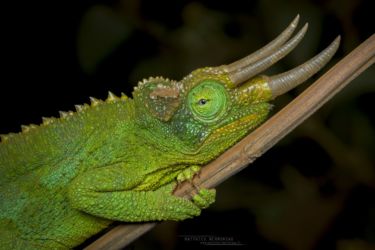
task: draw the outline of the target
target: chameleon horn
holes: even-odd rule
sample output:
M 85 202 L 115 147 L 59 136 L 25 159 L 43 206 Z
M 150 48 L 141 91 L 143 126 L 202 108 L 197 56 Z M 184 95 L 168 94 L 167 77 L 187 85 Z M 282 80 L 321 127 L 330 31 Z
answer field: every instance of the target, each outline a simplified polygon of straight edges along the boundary
M 272 53 L 276 50 L 282 45 L 290 38 L 294 31 L 297 26 L 299 19 L 299 15 L 297 15 L 285 30 L 277 37 L 272 41 L 265 46 L 251 54 L 239 60 L 228 65 L 223 66 L 223 67 L 226 72 L 230 72 L 238 69 L 255 62 L 267 56 Z
M 242 68 L 236 71 L 229 73 L 229 76 L 233 83 L 237 85 L 247 80 L 268 68 L 278 61 L 284 57 L 289 53 L 297 46 L 304 36 L 308 27 L 307 22 L 302 29 L 292 38 L 284 45 L 276 51 L 270 55 L 260 60 Z
M 303 64 L 293 69 L 283 73 L 269 77 L 268 80 L 268 84 L 272 92 L 273 98 L 283 94 L 292 89 L 309 78 L 316 73 L 330 60 L 337 50 L 339 46 L 340 42 L 340 36 L 338 36 L 329 46 L 317 55 L 309 60 Z

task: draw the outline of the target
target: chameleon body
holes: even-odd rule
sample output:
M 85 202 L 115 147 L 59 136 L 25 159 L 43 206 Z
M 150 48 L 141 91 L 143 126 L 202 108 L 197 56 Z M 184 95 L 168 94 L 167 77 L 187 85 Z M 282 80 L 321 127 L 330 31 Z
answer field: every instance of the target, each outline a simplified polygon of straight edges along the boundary
M 2 249 L 57 249 L 72 248 L 106 227 L 113 221 L 133 222 L 159 220 L 181 220 L 199 215 L 202 208 L 206 207 L 215 200 L 215 190 L 201 189 L 192 201 L 174 196 L 172 192 L 177 183 L 192 178 L 202 165 L 213 159 L 263 121 L 271 108 L 267 102 L 271 97 L 270 89 L 262 78 L 256 78 L 236 89 L 226 73 L 213 68 L 204 68 L 196 70 L 179 82 L 157 77 L 140 82 L 133 93 L 133 99 L 110 94 L 106 101 L 92 100 L 91 105 L 76 106 L 77 112 L 60 113 L 62 117 L 45 119 L 40 126 L 23 127 L 22 133 L 3 136 L 0 146 L 0 244 Z
M 179 182 L 192 179 L 202 166 L 215 158 L 265 120 L 271 108 L 269 101 L 293 88 L 313 75 L 328 62 L 338 48 L 340 37 L 336 38 L 326 49 L 310 60 L 290 71 L 269 77 L 257 75 L 288 54 L 301 40 L 307 29 L 307 24 L 292 38 L 288 41 L 298 22 L 299 16 L 275 39 L 257 52 L 229 65 L 197 69 L 180 81 L 174 81 L 158 77 L 142 80 L 134 90 L 132 99 L 125 96 L 117 97 L 110 92 L 107 100 L 102 101 L 92 98 L 91 105 L 76 106 L 76 112 L 61 112 L 60 118 L 46 118 L 41 125 L 22 126 L 22 133 L 3 135 L 0 146 L 0 249 L 68 249 L 76 246 L 108 226 L 113 221 L 135 222 L 169 220 L 181 220 L 199 215 L 202 208 L 208 207 L 215 199 L 215 190 L 198 189 L 197 194 L 190 200 L 174 196 L 172 192 Z

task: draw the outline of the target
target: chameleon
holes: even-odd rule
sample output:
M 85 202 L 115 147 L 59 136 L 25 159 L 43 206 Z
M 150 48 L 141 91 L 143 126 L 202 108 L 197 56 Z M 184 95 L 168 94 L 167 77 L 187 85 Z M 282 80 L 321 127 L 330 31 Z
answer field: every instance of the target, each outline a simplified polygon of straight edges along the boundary
M 71 249 L 106 228 L 115 221 L 136 222 L 171 220 L 182 220 L 200 215 L 201 211 L 214 202 L 216 194 L 214 189 L 197 188 L 197 192 L 190 200 L 172 195 L 174 188 L 183 181 L 191 181 L 204 165 L 218 156 L 266 120 L 272 106 L 270 101 L 299 85 L 321 69 L 334 55 L 339 45 L 340 37 L 336 38 L 329 46 L 314 57 L 299 66 L 286 72 L 270 76 L 259 74 L 294 50 L 307 31 L 307 24 L 292 37 L 299 20 L 298 15 L 279 36 L 257 51 L 230 64 L 213 67 L 206 67 L 195 70 L 179 81 L 161 77 L 151 77 L 142 81 L 135 87 L 131 98 L 123 94 L 119 97 L 110 92 L 106 100 L 91 99 L 91 104 L 75 105 L 76 111 L 60 112 L 60 118 L 43 118 L 43 124 L 22 126 L 22 131 L 1 136 L 0 153 L 0 249 Z

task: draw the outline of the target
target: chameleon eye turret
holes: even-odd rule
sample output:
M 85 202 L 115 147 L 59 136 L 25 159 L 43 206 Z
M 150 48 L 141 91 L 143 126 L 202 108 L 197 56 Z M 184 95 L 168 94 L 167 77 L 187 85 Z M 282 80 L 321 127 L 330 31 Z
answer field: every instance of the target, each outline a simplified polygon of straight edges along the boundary
M 217 121 L 225 113 L 227 105 L 228 98 L 227 93 L 223 85 L 219 84 L 215 82 L 206 81 L 201 84 L 190 91 L 188 99 L 189 107 L 194 114 L 197 119 L 211 123 Z

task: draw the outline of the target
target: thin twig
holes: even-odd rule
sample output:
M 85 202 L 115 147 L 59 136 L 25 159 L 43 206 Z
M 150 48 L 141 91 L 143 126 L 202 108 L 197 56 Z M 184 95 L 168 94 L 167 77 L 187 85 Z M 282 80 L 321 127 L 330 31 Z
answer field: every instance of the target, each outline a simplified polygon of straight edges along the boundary
M 218 185 L 231 176 L 235 174 L 251 163 L 279 141 L 297 126 L 310 116 L 325 103 L 329 100 L 351 81 L 374 63 L 375 59 L 375 35 L 374 34 L 339 62 L 290 103 L 261 126 L 234 146 L 228 150 L 215 160 L 203 168 L 199 175 L 194 180 L 194 184 L 200 187 L 208 188 L 212 188 Z M 86 248 L 87 250 L 100 249 L 119 249 L 127 245 L 140 236 L 154 227 L 157 223 L 144 223 L 140 224 L 125 224 L 116 227 L 104 235 Z M 191 198 L 192 194 L 195 192 L 195 188 L 189 182 L 185 182 L 176 190 L 174 194 L 181 197 Z

